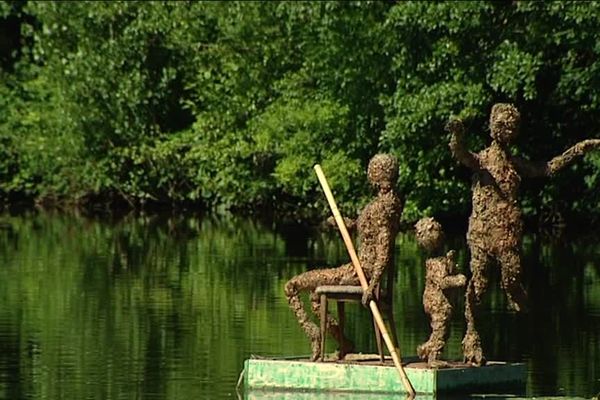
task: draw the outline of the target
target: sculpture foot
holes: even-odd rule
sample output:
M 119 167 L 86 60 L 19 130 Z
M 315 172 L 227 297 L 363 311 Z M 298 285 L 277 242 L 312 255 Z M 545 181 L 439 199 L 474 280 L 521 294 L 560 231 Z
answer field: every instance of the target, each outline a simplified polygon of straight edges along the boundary
M 315 326 L 306 326 L 305 329 L 306 332 L 311 341 L 311 351 L 312 349 L 311 361 L 318 361 L 321 357 L 321 337 L 319 329 Z
M 428 341 L 422 344 L 417 347 L 417 354 L 419 358 L 426 361 L 431 366 L 433 362 L 437 361 L 440 356 L 443 349 L 445 343 L 434 338 L 434 339 L 430 338 Z
M 431 368 L 437 369 L 440 368 L 445 368 L 449 367 L 449 363 L 445 361 L 436 359 L 430 359 L 432 360 L 428 360 L 428 366 Z
M 321 342 L 320 337 L 316 337 L 318 338 L 312 338 L 311 341 L 311 346 L 312 352 L 311 361 L 315 362 L 321 360 Z
M 417 354 L 420 359 L 425 360 L 429 358 L 430 346 L 429 340 L 417 347 Z
M 483 352 L 481 346 L 479 335 L 475 332 L 467 332 L 462 342 L 463 348 L 464 362 L 476 366 L 481 366 L 485 365 L 486 361 L 483 356 Z
M 508 299 L 508 308 L 513 311 L 518 312 L 528 312 L 528 310 L 527 305 L 521 302 L 516 302 L 513 298 L 509 296 Z

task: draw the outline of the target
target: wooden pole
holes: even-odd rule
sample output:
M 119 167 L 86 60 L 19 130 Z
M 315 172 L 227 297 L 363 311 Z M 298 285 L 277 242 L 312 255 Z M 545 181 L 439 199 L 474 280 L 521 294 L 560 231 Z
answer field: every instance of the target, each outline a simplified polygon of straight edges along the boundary
M 346 227 L 343 219 L 339 211 L 332 193 L 325 176 L 319 164 L 315 164 L 314 168 L 330 207 L 354 266 L 363 290 L 367 290 L 368 284 L 366 277 L 362 268 L 350 236 Z M 399 353 L 396 349 L 390 337 L 375 300 L 370 300 L 369 307 L 383 337 L 387 347 L 392 357 L 393 362 L 399 373 L 400 378 L 407 392 L 411 397 L 415 396 L 415 391 L 406 374 L 402 365 Z

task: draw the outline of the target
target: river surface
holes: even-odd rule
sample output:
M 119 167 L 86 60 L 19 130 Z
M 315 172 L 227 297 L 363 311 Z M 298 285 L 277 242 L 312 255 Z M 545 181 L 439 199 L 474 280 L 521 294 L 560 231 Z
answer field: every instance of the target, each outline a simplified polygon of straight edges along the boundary
M 31 213 L 15 215 L 0 215 L 0 399 L 236 399 L 236 383 L 244 360 L 252 356 L 285 356 L 309 354 L 309 345 L 286 303 L 282 287 L 289 278 L 312 267 L 334 265 L 349 260 L 336 232 L 326 233 L 292 226 L 284 229 L 246 219 L 228 217 L 139 215 L 117 219 L 105 218 L 88 219 L 65 214 Z M 505 298 L 494 280 L 483 305 L 484 323 L 480 330 L 487 359 L 525 362 L 528 369 L 527 396 L 550 395 L 592 397 L 600 393 L 600 241 L 582 238 L 568 243 L 549 244 L 528 235 L 524 244 L 525 281 L 530 295 L 530 312 L 524 316 L 506 311 Z M 410 234 L 401 234 L 396 242 L 398 277 L 395 292 L 395 313 L 402 355 L 414 354 L 416 346 L 427 339 L 430 325 L 420 303 L 424 282 L 424 258 Z M 348 305 L 347 332 L 362 353 L 376 351 L 368 311 L 358 305 Z M 463 302 L 458 295 L 445 357 L 460 358 L 460 342 L 464 331 Z M 461 272 L 465 272 L 467 259 L 464 242 L 459 236 L 450 242 L 458 251 Z

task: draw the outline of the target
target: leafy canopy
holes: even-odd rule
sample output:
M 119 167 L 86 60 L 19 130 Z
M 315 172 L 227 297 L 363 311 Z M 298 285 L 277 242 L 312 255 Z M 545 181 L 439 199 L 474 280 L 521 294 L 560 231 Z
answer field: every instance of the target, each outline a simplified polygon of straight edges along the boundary
M 322 214 L 326 208 L 311 167 L 321 162 L 345 212 L 354 213 L 370 196 L 364 171 L 371 156 L 380 151 L 394 153 L 400 161 L 400 188 L 407 196 L 405 218 L 410 220 L 426 213 L 464 215 L 469 209 L 469 173 L 451 158 L 443 126 L 450 116 L 458 115 L 467 121 L 469 147 L 476 152 L 488 142 L 486 120 L 494 102 L 514 102 L 522 113 L 522 133 L 513 151 L 537 160 L 547 160 L 583 138 L 598 137 L 600 70 L 600 4 L 593 2 L 416 2 L 29 2 L 5 1 L 0 4 L 0 18 L 19 40 L 2 49 L 0 91 L 0 197 L 88 201 L 125 200 L 135 205 L 151 202 L 253 210 L 271 208 L 297 213 Z M 549 182 L 533 181 L 523 186 L 523 202 L 528 215 L 548 207 L 599 216 L 600 155 L 593 153 Z

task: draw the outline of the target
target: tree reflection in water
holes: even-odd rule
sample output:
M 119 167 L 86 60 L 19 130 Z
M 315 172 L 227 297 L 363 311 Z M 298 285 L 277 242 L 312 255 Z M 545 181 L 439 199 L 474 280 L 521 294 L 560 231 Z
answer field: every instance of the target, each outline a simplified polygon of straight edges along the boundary
M 0 236 L 0 398 L 229 398 L 235 395 L 235 386 L 243 361 L 251 355 L 274 356 L 308 354 L 308 345 L 285 301 L 283 290 L 284 281 L 314 265 L 335 265 L 348 259 L 340 239 L 332 232 L 266 225 L 247 219 L 190 215 L 141 215 L 115 219 L 90 219 L 62 214 L 3 215 Z M 531 305 L 530 314 L 518 315 L 506 311 L 506 302 L 501 290 L 491 290 L 481 308 L 486 315 L 480 332 L 490 359 L 517 360 L 528 362 L 528 395 L 573 395 L 591 397 L 600 391 L 600 273 L 599 241 L 578 239 L 569 244 L 546 244 L 529 235 L 524 243 L 524 262 Z M 397 239 L 398 284 L 395 292 L 398 332 L 403 354 L 410 354 L 428 335 L 428 322 L 420 304 L 424 282 L 423 259 L 412 236 L 406 233 Z M 347 330 L 361 351 L 375 351 L 369 313 L 359 306 L 348 309 Z M 456 311 L 444 356 L 460 358 L 464 321 Z M 461 272 L 466 272 L 466 247 L 459 234 L 448 246 L 457 249 Z M 459 297 L 456 308 L 461 309 L 465 303 Z

